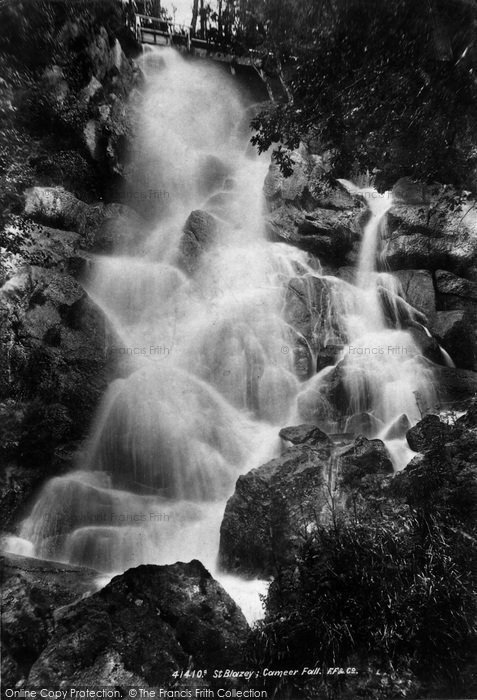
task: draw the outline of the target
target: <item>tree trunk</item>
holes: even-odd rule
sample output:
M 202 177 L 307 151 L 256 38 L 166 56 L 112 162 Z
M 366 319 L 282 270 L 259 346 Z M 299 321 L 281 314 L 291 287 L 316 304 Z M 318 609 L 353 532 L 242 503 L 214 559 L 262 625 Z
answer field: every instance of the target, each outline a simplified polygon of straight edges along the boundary
M 192 35 L 194 36 L 196 33 L 197 26 L 198 12 L 198 6 L 199 0 L 194 0 L 193 3 L 192 18 L 191 25 Z

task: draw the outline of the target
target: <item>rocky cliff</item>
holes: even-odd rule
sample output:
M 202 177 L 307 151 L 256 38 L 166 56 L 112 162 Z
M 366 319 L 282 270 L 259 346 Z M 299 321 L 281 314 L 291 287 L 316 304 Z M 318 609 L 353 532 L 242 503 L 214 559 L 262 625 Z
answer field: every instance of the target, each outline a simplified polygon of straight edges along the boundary
M 135 41 L 125 33 L 120 7 L 117 3 L 79 3 L 74 5 L 32 2 L 1 5 L 0 59 L 2 74 L 0 101 L 2 128 L 0 135 L 0 315 L 1 321 L 0 386 L 0 476 L 1 530 L 14 526 L 30 496 L 47 476 L 69 468 L 80 440 L 84 437 L 99 400 L 115 370 L 107 350 L 112 333 L 102 313 L 84 290 L 90 253 L 120 248 L 144 231 L 144 219 L 129 206 L 109 201 L 112 196 L 118 197 L 127 160 L 127 146 L 134 120 L 134 97 L 141 85 L 141 75 L 131 59 Z

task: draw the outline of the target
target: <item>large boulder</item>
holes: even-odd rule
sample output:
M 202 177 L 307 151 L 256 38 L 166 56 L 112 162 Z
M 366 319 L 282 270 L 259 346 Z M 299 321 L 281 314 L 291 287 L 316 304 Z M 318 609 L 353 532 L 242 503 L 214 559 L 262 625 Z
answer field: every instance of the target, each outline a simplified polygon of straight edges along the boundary
M 171 674 L 178 669 L 192 667 L 206 670 L 212 683 L 213 668 L 241 668 L 244 662 L 244 646 L 249 630 L 246 620 L 236 604 L 198 560 L 187 563 L 178 563 L 167 566 L 140 566 L 116 577 L 102 590 L 74 605 L 56 612 L 54 633 L 32 666 L 27 680 L 30 686 L 53 687 L 64 684 L 94 686 L 115 684 L 170 687 L 177 685 Z
M 327 477 L 326 469 L 331 449 L 331 442 L 318 430 L 319 441 L 315 441 L 317 433 L 308 426 L 297 428 L 286 428 L 281 433 L 282 437 L 300 441 L 297 445 L 288 449 L 279 457 L 239 477 L 234 493 L 227 503 L 220 531 L 219 565 L 224 571 L 254 577 L 267 577 L 276 573 L 277 567 L 292 563 L 298 552 L 300 543 L 300 531 L 315 524 L 327 502 Z M 301 442 L 307 436 L 309 441 Z
M 477 373 L 469 370 L 447 367 L 440 367 L 434 366 L 433 370 L 436 388 L 438 388 L 440 398 L 444 402 L 459 402 L 470 398 L 477 393 Z
M 352 445 L 342 449 L 339 454 L 339 471 L 341 483 L 347 490 L 359 488 L 363 489 L 363 481 L 369 476 L 385 476 L 393 473 L 393 465 L 389 454 L 384 444 L 381 440 L 377 439 L 370 440 L 363 436 L 357 437 Z
M 440 420 L 439 416 L 432 414 L 428 414 L 406 433 L 406 438 L 410 448 L 417 452 L 422 452 L 430 449 L 437 448 L 442 449 L 447 441 L 451 438 L 453 431 L 452 427 Z
M 199 210 L 195 210 L 189 216 L 184 226 L 183 233 L 179 248 L 178 259 L 178 265 L 190 274 L 193 274 L 199 267 L 202 254 L 211 246 L 216 239 L 218 231 L 218 222 L 212 215 L 204 211 Z
M 18 683 L 25 683 L 33 663 L 39 656 L 54 634 L 55 622 L 55 610 L 68 605 L 97 589 L 97 573 L 93 570 L 9 554 L 1 554 L 0 559 L 1 572 L 2 622 L 1 634 L 2 650 L 2 674 L 4 684 L 14 686 Z

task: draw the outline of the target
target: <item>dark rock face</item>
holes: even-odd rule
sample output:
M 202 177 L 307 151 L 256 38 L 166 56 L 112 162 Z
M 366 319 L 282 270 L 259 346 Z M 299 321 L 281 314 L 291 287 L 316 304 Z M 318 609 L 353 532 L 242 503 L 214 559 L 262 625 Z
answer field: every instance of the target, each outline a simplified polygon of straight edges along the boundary
M 71 604 L 85 595 L 93 593 L 96 589 L 97 572 L 83 568 L 7 554 L 0 556 L 0 563 L 2 575 L 1 589 L 2 603 L 2 672 L 4 684 L 13 686 L 20 681 L 26 681 L 32 664 L 47 645 L 54 632 L 55 622 L 55 610 Z
M 311 445 L 330 449 L 333 444 L 328 435 L 315 426 L 304 424 L 303 425 L 287 427 L 280 430 L 279 435 L 282 439 L 290 442 L 296 445 L 307 443 Z
M 409 430 L 406 434 L 406 438 L 410 448 L 417 452 L 423 452 L 432 447 L 443 446 L 451 437 L 453 431 L 451 427 L 441 421 L 437 415 L 429 414 L 424 417 L 421 421 Z
M 199 210 L 195 210 L 189 216 L 185 224 L 179 250 L 178 265 L 184 269 L 190 274 L 193 274 L 197 269 L 200 263 L 200 258 L 202 254 L 214 240 L 217 234 L 217 222 L 215 218 L 207 212 Z
M 301 442 L 286 451 L 278 458 L 240 477 L 237 482 L 234 495 L 228 500 L 221 527 L 219 557 L 219 564 L 224 571 L 250 576 L 266 577 L 275 573 L 277 566 L 288 564 L 294 560 L 300 543 L 299 531 L 315 521 L 326 503 L 327 466 L 331 450 L 331 441 L 323 439 L 321 431 L 315 432 L 308 425 L 281 430 L 281 437 L 288 436 L 301 441 L 308 435 L 312 442 Z
M 135 684 L 139 682 L 147 686 L 172 686 L 172 671 L 192 665 L 197 668 L 208 668 L 210 673 L 215 667 L 236 668 L 243 663 L 243 647 L 249 628 L 239 608 L 198 560 L 167 566 L 140 566 L 114 578 L 104 589 L 71 607 L 56 612 L 54 634 L 32 666 L 28 678 L 28 684 L 54 687 L 68 679 L 68 684 L 87 685 Z
M 308 214 L 300 210 L 283 207 L 274 211 L 269 215 L 267 227 L 269 238 L 274 241 L 289 243 L 315 255 L 324 263 L 339 263 L 352 251 L 354 243 L 359 239 L 359 228 L 356 222 L 355 212 L 339 211 L 328 209 L 317 209 Z
M 471 398 L 477 393 L 477 375 L 475 372 L 463 369 L 456 369 L 448 367 L 433 367 L 435 381 L 441 397 L 443 401 L 458 401 Z
M 363 436 L 359 436 L 354 442 L 352 446 L 343 449 L 339 456 L 339 467 L 343 486 L 348 489 L 359 488 L 363 479 L 367 476 L 393 474 L 393 467 L 389 454 L 383 442 L 377 439 L 369 440 Z
M 466 309 L 477 313 L 477 283 L 461 278 L 446 270 L 437 270 L 435 275 L 436 281 L 437 297 L 439 308 L 443 310 Z
M 468 311 L 461 310 L 438 311 L 432 324 L 430 330 L 442 346 L 449 354 L 457 367 L 464 369 L 477 371 L 477 325 L 473 314 Z
M 401 283 L 406 300 L 417 310 L 424 314 L 430 322 L 432 321 L 436 312 L 436 297 L 431 273 L 426 270 L 398 270 L 393 273 Z
M 428 270 L 446 269 L 459 274 L 471 268 L 477 256 L 477 238 L 474 232 L 477 224 L 477 214 L 472 210 L 463 218 L 464 213 L 460 210 L 450 211 L 436 211 L 430 214 L 422 207 L 398 205 L 393 207 L 388 214 L 388 232 L 383 251 L 387 263 L 392 270 L 424 268 Z

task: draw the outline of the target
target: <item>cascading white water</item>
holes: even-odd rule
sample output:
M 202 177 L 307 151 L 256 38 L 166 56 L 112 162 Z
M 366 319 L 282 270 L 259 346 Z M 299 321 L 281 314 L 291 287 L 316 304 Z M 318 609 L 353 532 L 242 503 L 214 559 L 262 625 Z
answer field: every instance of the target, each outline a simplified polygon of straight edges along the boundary
M 304 419 L 299 400 L 311 396 L 315 402 L 335 369 L 332 365 L 304 382 L 296 376 L 292 348 L 297 334 L 283 318 L 288 281 L 299 276 L 311 290 L 318 280 L 330 289 L 330 303 L 323 305 L 319 327 L 326 341 L 338 332 L 346 342 L 336 362 L 344 364 L 343 385 L 349 398 L 348 414 L 370 411 L 383 428 L 404 412 L 413 421 L 419 419 L 413 391 L 428 391 L 432 384 L 419 359 L 420 353 L 409 333 L 385 321 L 380 293 L 396 292 L 392 276 L 374 273 L 379 227 L 387 209 L 380 200 L 365 230 L 356 285 L 320 274 L 318 264 L 296 248 L 267 241 L 264 235 L 262 189 L 269 162 L 247 147 L 249 112 L 233 81 L 213 64 L 186 61 L 171 48 L 147 52 L 143 64 L 147 79 L 130 176 L 145 191 L 166 193 L 154 232 L 128 255 L 97 256 L 87 290 L 109 319 L 116 336 L 112 351 L 128 358 L 128 375 L 110 384 L 77 471 L 48 481 L 21 531 L 21 545 L 32 542 L 35 555 L 87 565 L 111 574 L 142 563 L 167 563 L 198 558 L 224 583 L 251 620 L 259 614 L 258 595 L 264 585 L 221 575 L 216 568 L 220 521 L 237 476 L 277 455 L 279 448 L 278 430 L 286 424 Z M 201 256 L 192 275 L 184 272 L 177 264 L 184 223 L 193 208 L 208 211 L 217 218 L 217 234 Z M 406 347 L 406 352 L 376 356 L 351 350 L 375 347 Z M 225 174 L 215 188 L 210 187 L 211 164 Z M 390 448 L 402 452 L 402 441 Z M 402 467 L 402 454 L 395 461 Z

